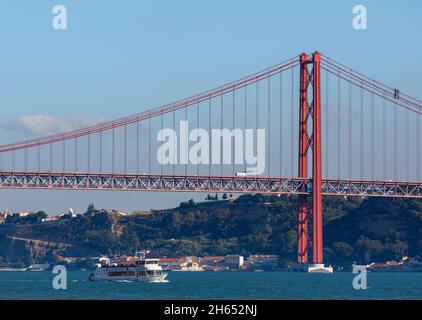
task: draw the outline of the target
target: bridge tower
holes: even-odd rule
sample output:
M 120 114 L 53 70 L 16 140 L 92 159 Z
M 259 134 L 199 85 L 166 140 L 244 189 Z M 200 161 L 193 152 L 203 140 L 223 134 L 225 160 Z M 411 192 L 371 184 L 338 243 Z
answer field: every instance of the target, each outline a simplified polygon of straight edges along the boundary
M 308 251 L 310 246 L 312 246 L 312 264 L 308 266 L 308 272 L 332 272 L 331 268 L 324 267 L 323 260 L 323 236 L 322 195 L 322 160 L 321 156 L 322 152 L 321 137 L 321 97 L 320 66 L 321 56 L 319 52 L 314 52 L 311 59 L 306 53 L 300 54 L 300 79 L 299 130 L 299 139 L 298 176 L 301 178 L 308 178 L 308 152 L 311 147 L 312 149 L 312 242 L 308 233 L 308 218 L 310 211 L 309 199 L 307 195 L 300 195 L 298 202 L 298 256 L 297 260 L 298 264 L 304 267 L 308 264 Z M 310 136 L 308 133 L 308 122 L 311 116 L 312 120 L 312 132 Z M 307 93 L 312 86 L 312 94 Z M 312 63 L 312 70 L 308 69 Z M 313 98 L 309 102 L 309 96 Z
M 298 169 L 298 178 L 308 178 L 308 149 L 309 145 L 308 126 L 309 109 L 308 100 L 308 83 L 310 74 L 308 71 L 308 66 L 310 60 L 307 54 L 304 53 L 300 55 L 300 101 L 299 108 L 300 106 L 299 115 L 299 146 Z M 297 262 L 300 264 L 304 264 L 308 263 L 308 250 L 310 242 L 308 236 L 308 217 L 309 211 L 308 195 L 299 195 L 298 200 L 298 255 Z

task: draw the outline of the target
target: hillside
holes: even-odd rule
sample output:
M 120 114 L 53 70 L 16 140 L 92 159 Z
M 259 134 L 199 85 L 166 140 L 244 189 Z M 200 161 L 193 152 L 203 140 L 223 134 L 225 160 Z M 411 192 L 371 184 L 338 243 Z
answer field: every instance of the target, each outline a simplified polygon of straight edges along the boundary
M 143 248 L 150 249 L 160 256 L 189 255 L 213 255 L 238 254 L 246 255 L 259 253 L 280 255 L 283 265 L 292 264 L 296 258 L 296 218 L 297 198 L 293 196 L 289 197 L 278 197 L 258 195 L 244 195 L 234 200 L 207 201 L 201 203 L 187 202 L 174 209 L 153 211 L 149 214 L 137 214 L 122 216 L 95 209 L 92 204 L 85 214 L 50 222 L 35 222 L 27 223 L 23 220 L 11 219 L 0 225 L 0 264 L 18 264 L 51 261 L 60 256 L 90 256 L 102 254 L 123 253 L 133 254 L 135 250 Z M 324 240 L 325 262 L 337 265 L 349 265 L 353 262 L 364 263 L 397 259 L 405 254 L 422 260 L 422 201 L 409 199 L 349 198 L 332 197 L 324 199 Z M 24 242 L 17 239 L 34 239 L 43 241 L 34 249 L 28 241 Z

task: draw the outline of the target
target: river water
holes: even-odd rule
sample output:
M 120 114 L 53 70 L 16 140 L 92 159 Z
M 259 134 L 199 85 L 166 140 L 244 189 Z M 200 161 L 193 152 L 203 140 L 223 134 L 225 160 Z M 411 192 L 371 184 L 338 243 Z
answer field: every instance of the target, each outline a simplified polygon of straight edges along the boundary
M 354 290 L 352 283 L 355 275 L 351 273 L 315 274 L 279 272 L 169 272 L 169 283 L 130 283 L 92 282 L 88 280 L 89 272 L 67 271 L 67 289 L 57 290 L 53 288 L 53 279 L 56 275 L 51 272 L 0 272 L 0 299 L 170 299 L 422 299 L 422 273 L 367 273 L 367 290 Z

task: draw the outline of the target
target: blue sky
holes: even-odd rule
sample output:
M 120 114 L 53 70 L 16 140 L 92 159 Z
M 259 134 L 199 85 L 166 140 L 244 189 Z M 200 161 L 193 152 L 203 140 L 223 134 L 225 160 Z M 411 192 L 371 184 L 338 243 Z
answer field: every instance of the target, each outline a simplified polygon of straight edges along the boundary
M 0 104 L 1 108 L 0 143 L 6 143 L 37 135 L 16 120 L 23 116 L 40 115 L 48 116 L 58 122 L 57 126 L 70 121 L 83 124 L 137 113 L 205 90 L 238 78 L 303 52 L 318 50 L 390 86 L 400 88 L 415 97 L 422 99 L 422 68 L 420 32 L 422 28 L 422 3 L 418 1 L 236 1 L 205 0 L 155 1 L 125 1 L 71 0 L 41 1 L 3 0 L 0 4 Z M 129 210 L 173 206 L 190 195 L 164 193 L 158 194 L 114 192 L 58 192 L 1 190 L 1 207 L 14 210 L 45 209 L 51 213 L 73 207 L 79 212 L 91 201 L 98 206 Z M 364 4 L 368 10 L 368 29 L 359 31 L 352 29 L 352 7 L 357 4 Z M 53 18 L 52 9 L 57 4 L 65 5 L 68 12 L 68 30 L 55 31 L 50 24 Z

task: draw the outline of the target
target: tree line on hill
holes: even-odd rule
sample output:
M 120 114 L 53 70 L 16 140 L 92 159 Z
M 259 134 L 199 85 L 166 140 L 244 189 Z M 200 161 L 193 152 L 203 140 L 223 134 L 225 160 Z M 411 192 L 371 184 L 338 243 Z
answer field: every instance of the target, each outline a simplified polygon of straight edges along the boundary
M 149 249 L 160 256 L 213 255 L 239 254 L 243 255 L 256 254 L 276 254 L 280 256 L 280 265 L 285 266 L 295 264 L 297 251 L 297 196 L 270 196 L 255 194 L 234 198 L 226 196 L 231 201 L 216 201 L 213 196 L 207 197 L 205 202 L 195 203 L 192 199 L 182 203 L 176 208 L 165 210 L 154 210 L 149 214 L 135 214 L 124 216 L 97 209 L 92 203 L 85 212 L 72 219 L 64 218 L 46 223 L 39 223 L 44 215 L 41 211 L 34 216 L 9 218 L 0 227 L 0 234 L 17 235 L 23 237 L 73 245 L 64 254 L 72 255 L 91 254 L 131 254 L 140 249 Z M 324 215 L 324 261 L 339 266 L 349 266 L 354 262 L 365 264 L 399 259 L 406 255 L 422 260 L 422 201 L 415 199 L 397 199 L 344 197 L 327 197 L 323 199 Z M 2 244 L 0 239 L 0 255 L 2 255 Z

